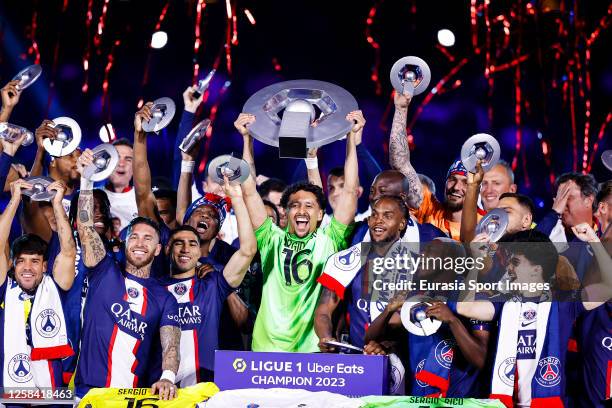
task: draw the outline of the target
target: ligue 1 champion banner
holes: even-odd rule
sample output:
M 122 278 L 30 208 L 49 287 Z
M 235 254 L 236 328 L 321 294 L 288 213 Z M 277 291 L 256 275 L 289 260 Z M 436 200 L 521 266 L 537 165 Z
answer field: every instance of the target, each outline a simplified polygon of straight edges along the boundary
M 222 390 L 249 388 L 283 388 L 304 389 L 310 391 L 326 391 L 356 397 L 368 395 L 384 395 L 388 389 L 388 356 L 332 354 L 285 353 L 221 351 L 215 351 L 215 383 Z

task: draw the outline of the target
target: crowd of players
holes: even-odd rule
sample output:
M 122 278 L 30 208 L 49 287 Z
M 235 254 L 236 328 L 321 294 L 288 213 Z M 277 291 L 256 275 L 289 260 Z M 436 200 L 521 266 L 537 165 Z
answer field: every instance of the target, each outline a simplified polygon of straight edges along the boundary
M 328 343 L 344 337 L 367 354 L 397 354 L 405 369 L 405 395 L 499 398 L 509 407 L 603 406 L 612 395 L 612 302 L 612 265 L 606 243 L 612 232 L 612 180 L 600 184 L 589 174 L 567 173 L 556 178 L 554 204 L 544 218 L 536 220 L 532 199 L 518 192 L 511 166 L 502 161 L 488 171 L 468 172 L 459 159 L 448 168 L 442 201 L 437 200 L 434 182 L 414 170 L 405 131 L 410 95 L 397 95 L 389 143 L 390 168 L 383 171 L 361 143 L 366 118 L 357 110 L 346 117 L 354 124 L 347 136 L 344 167 L 330 171 L 324 192 L 315 149 L 299 165 L 308 179 L 289 185 L 280 179 L 257 176 L 249 126 L 258 118 L 243 112 L 234 123 L 244 142 L 243 158 L 250 167 L 250 176 L 243 184 L 217 183 L 206 174 L 200 186 L 193 182 L 199 143 L 186 154 L 175 148 L 175 169 L 170 180 L 152 180 L 143 123 L 151 118 L 151 102 L 144 105 L 134 116 L 134 140 L 115 140 L 120 162 L 108 180 L 97 188 L 83 173 L 94 157 L 88 148 L 48 160 L 42 141 L 58 134 L 45 119 L 36 131 L 37 154 L 29 172 L 13 159 L 24 138 L 12 143 L 1 139 L 0 184 L 11 197 L 0 218 L 0 335 L 4 349 L 1 358 L 3 387 L 57 387 L 74 383 L 78 398 L 97 387 L 150 387 L 163 399 L 173 399 L 178 388 L 213 380 L 215 349 L 304 352 L 336 352 Z M 494 283 L 507 276 L 516 281 L 553 282 L 566 293 L 563 302 L 548 291 L 501 293 L 431 301 L 425 314 L 444 323 L 436 333 L 426 337 L 404 332 L 399 312 L 409 294 L 398 292 L 374 313 L 367 261 L 386 255 L 396 243 L 442 243 L 460 252 L 466 249 L 489 259 L 486 270 L 477 271 L 476 280 Z M 477 220 L 495 208 L 504 209 L 510 221 L 503 242 L 526 243 L 501 260 L 486 233 L 475 234 Z M 47 188 L 57 192 L 51 202 L 33 202 L 21 193 L 32 186 L 23 177 L 44 174 L 56 181 Z M 200 102 L 191 86 L 183 94 L 184 108 L 176 136 L 176 146 L 193 127 Z M 3 88 L 0 122 L 8 122 L 21 94 L 13 80 Z M 453 271 L 418 270 L 418 278 L 438 281 L 459 279 Z M 369 187 L 369 209 L 358 214 L 358 197 Z M 11 237 L 11 229 L 17 222 L 23 235 Z

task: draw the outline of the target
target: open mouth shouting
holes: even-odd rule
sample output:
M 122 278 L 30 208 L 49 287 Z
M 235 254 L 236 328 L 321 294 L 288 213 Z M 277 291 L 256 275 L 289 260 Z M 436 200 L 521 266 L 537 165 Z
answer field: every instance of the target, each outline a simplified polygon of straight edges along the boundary
M 199 221 L 196 227 L 196 231 L 201 234 L 205 233 L 208 230 L 209 226 L 206 222 L 202 221 Z
M 305 215 L 298 215 L 295 217 L 296 231 L 299 232 L 307 232 L 309 229 L 309 224 L 310 220 L 309 216 Z

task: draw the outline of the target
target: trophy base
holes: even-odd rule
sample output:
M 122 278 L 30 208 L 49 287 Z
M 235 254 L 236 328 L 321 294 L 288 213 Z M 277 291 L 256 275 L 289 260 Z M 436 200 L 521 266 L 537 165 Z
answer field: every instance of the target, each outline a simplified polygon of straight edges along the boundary
M 279 158 L 289 158 L 302 159 L 307 157 L 307 146 L 305 138 L 293 137 L 279 137 Z

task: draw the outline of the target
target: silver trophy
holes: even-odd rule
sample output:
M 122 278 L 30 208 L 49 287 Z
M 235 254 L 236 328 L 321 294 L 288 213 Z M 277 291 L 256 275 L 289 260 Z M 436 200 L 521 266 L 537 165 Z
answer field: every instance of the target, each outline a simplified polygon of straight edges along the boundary
M 278 147 L 280 157 L 295 158 L 306 158 L 307 148 L 316 148 L 333 142 L 342 138 L 349 132 L 353 125 L 350 121 L 346 120 L 346 114 L 358 109 L 357 101 L 348 91 L 332 83 L 313 80 L 294 80 L 274 84 L 264 88 L 257 92 L 248 99 L 242 111 L 256 116 L 256 121 L 249 128 L 250 133 L 258 140 L 266 144 Z
M 93 163 L 85 167 L 83 172 L 83 176 L 88 179 L 95 182 L 105 180 L 112 174 L 118 163 L 119 159 L 119 155 L 116 148 L 111 144 L 106 143 L 97 146 L 92 151 L 94 158 Z
M 42 68 L 39 64 L 35 64 L 27 67 L 22 70 L 11 79 L 20 81 L 17 85 L 18 90 L 21 91 L 32 85 L 40 76 L 42 72 Z
M 22 146 L 27 146 L 33 143 L 34 139 L 34 134 L 26 128 L 5 122 L 0 122 L 0 138 L 5 140 L 11 143 L 13 143 L 18 139 L 25 133 L 25 138 L 23 142 L 22 141 Z
M 224 183 L 224 176 L 227 176 L 230 184 L 241 184 L 248 178 L 250 171 L 248 163 L 240 158 L 233 157 L 233 155 L 222 155 L 212 160 L 209 165 L 208 169 L 208 173 L 212 180 L 217 183 L 223 185 Z
M 506 211 L 499 208 L 495 208 L 487 213 L 476 226 L 476 234 L 484 233 L 488 234 L 491 242 L 496 242 L 503 237 L 507 229 L 509 220 Z
M 194 145 L 205 137 L 211 122 L 209 119 L 204 119 L 195 126 L 183 140 L 179 145 L 179 149 L 185 153 L 189 152 Z
M 604 165 L 608 170 L 612 171 L 612 150 L 607 150 L 602 153 L 601 159 Z
M 461 161 L 468 171 L 474 173 L 476 170 L 477 161 L 482 160 L 481 164 L 484 171 L 487 172 L 496 165 L 499 160 L 501 150 L 498 142 L 493 136 L 483 133 L 472 135 L 463 145 L 461 151 Z
M 29 197 L 33 201 L 49 201 L 55 196 L 56 192 L 55 190 L 49 192 L 47 189 L 50 184 L 54 182 L 54 180 L 48 177 L 38 176 L 31 177 L 23 178 L 27 183 L 32 184 L 32 188 L 24 190 L 22 190 L 22 194 Z
M 79 147 L 82 135 L 81 129 L 77 122 L 73 119 L 68 117 L 59 117 L 52 120 L 53 124 L 47 125 L 51 127 L 59 130 L 59 132 L 55 139 L 45 138 L 43 141 L 43 147 L 51 156 L 60 157 L 70 154 Z
M 142 127 L 146 132 L 151 132 L 158 133 L 169 124 L 175 115 L 176 107 L 172 99 L 166 97 L 162 97 L 154 101 L 151 109 L 152 113 L 152 117 L 149 121 L 143 122 Z
M 403 305 L 401 309 L 400 315 L 402 323 L 407 330 L 411 333 L 420 336 L 428 336 L 434 334 L 441 327 L 442 322 L 433 318 L 427 317 L 426 313 L 426 309 L 433 304 L 430 299 L 420 295 L 418 295 L 408 299 Z
M 216 70 L 212 69 L 207 75 L 206 77 L 198 81 L 198 83 L 196 87 L 196 89 L 193 93 L 193 98 L 197 99 L 205 92 L 209 85 L 212 79 L 216 72 Z
M 408 56 L 402 58 L 395 62 L 390 72 L 390 80 L 394 88 L 398 93 L 403 94 L 407 93 L 411 95 L 418 95 L 426 90 L 431 80 L 431 72 L 429 67 L 425 61 L 418 57 L 412 56 Z

